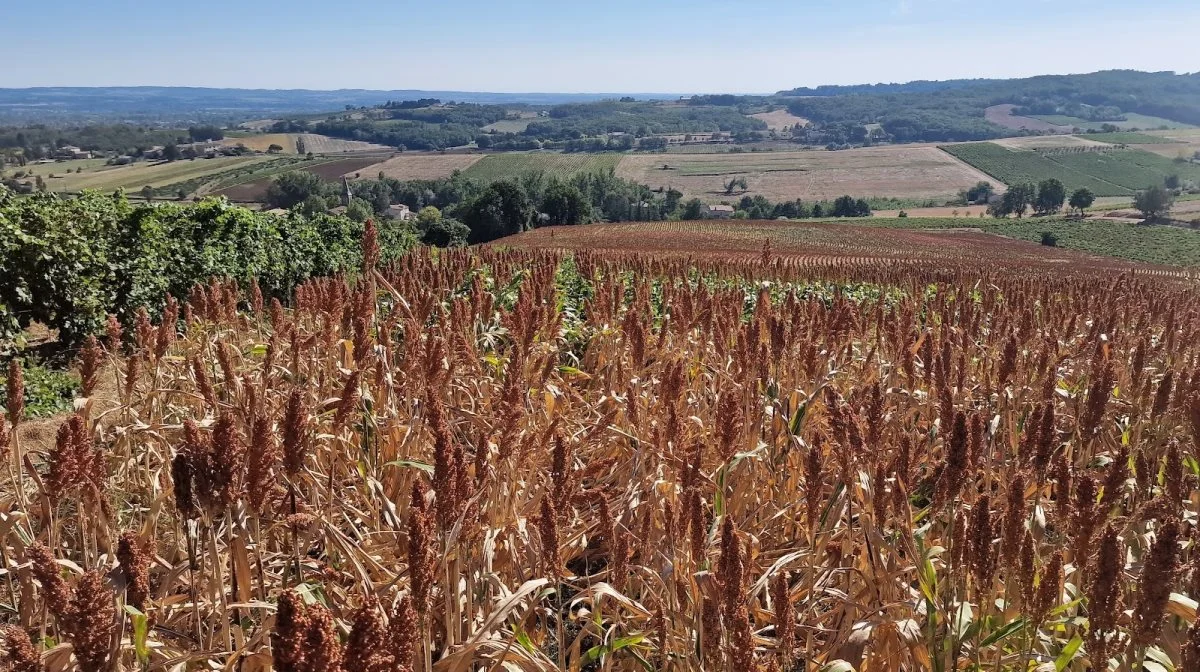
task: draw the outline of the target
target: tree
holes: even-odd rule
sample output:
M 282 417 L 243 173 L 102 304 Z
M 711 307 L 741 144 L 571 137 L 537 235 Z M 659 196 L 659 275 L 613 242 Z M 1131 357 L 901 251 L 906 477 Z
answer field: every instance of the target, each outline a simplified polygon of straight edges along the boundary
M 1072 209 L 1077 211 L 1080 216 L 1083 216 L 1084 212 L 1087 208 L 1091 207 L 1095 200 L 1095 195 L 1091 190 L 1085 187 L 1081 187 L 1073 192 L 1068 203 Z
M 1134 197 L 1134 207 L 1141 211 L 1147 221 L 1153 221 L 1166 216 L 1174 204 L 1174 194 L 1165 188 L 1157 185 L 1138 191 Z
M 147 185 L 142 188 L 141 193 L 142 197 L 148 202 L 152 200 L 154 194 L 154 190 L 152 186 Z
M 283 147 L 279 144 L 271 143 L 268 148 L 268 153 L 273 153 L 271 154 L 279 153 L 283 151 Z
M 592 219 L 591 205 L 576 186 L 554 181 L 546 190 L 542 202 L 541 210 L 548 215 L 550 225 L 572 225 L 586 223 Z
M 1048 215 L 1058 212 L 1062 207 L 1066 199 L 1066 190 L 1064 184 L 1056 178 L 1049 178 L 1041 182 L 1038 186 L 1034 204 L 1035 212 L 1040 215 Z
M 324 197 L 325 185 L 317 175 L 304 171 L 294 171 L 279 176 L 273 180 L 267 191 L 266 200 L 271 207 L 288 209 L 312 196 Z
M 306 144 L 305 140 L 303 136 L 298 136 L 295 142 L 296 152 L 299 155 L 304 155 L 307 153 L 306 148 Z
M 853 199 L 850 195 L 845 195 L 835 199 L 830 215 L 834 217 L 866 217 L 871 215 L 871 210 L 869 205 L 865 199 Z
M 175 161 L 179 159 L 181 155 L 179 148 L 174 144 L 167 144 L 162 151 L 162 157 L 167 161 Z
M 1003 196 L 997 212 L 1002 212 L 1001 217 L 1011 214 L 1016 214 L 1018 218 L 1023 217 L 1029 205 L 1035 201 L 1036 195 L 1036 187 L 1030 183 L 1024 183 L 1011 186 L 1009 190 Z
M 360 198 L 352 197 L 346 211 L 346 216 L 350 219 L 357 222 L 364 222 L 372 217 L 374 212 L 370 203 Z
M 1164 186 L 1168 189 L 1173 191 L 1179 189 L 1181 185 L 1181 181 L 1179 176 L 1175 174 L 1167 176 L 1164 181 Z
M 725 192 L 728 195 L 732 195 L 735 189 L 739 189 L 743 192 L 748 191 L 748 185 L 744 177 L 739 178 L 734 178 L 725 183 L 724 182 Z
M 491 147 L 492 143 L 492 138 L 488 135 L 482 134 L 477 136 L 475 140 L 476 144 L 479 149 L 487 149 Z
M 519 233 L 530 228 L 536 214 L 535 208 L 522 188 L 511 181 L 499 181 L 492 184 L 486 189 L 465 208 L 464 222 L 470 229 L 469 240 L 472 244 L 489 242 L 502 237 Z
M 1056 235 L 1052 232 L 1041 232 L 1041 243 L 1043 246 L 1056 247 L 1058 240 Z
M 433 206 L 426 206 L 419 211 L 414 222 L 414 227 L 424 244 L 439 247 L 458 247 L 466 245 L 470 232 L 469 227 L 454 218 L 443 217 L 439 209 Z
M 695 220 L 702 219 L 704 215 L 704 203 L 697 198 L 693 198 L 686 203 L 681 215 L 681 219 L 686 220 Z

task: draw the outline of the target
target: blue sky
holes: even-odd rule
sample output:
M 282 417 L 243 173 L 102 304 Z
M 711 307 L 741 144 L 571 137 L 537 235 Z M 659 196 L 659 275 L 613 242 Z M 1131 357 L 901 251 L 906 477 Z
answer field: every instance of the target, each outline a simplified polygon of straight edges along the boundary
M 59 0 L 47 2 L 2 1 L 7 66 L 0 70 L 0 87 L 68 85 L 174 85 L 273 88 L 340 88 L 587 92 L 770 92 L 795 86 L 970 77 L 1000 77 L 1124 68 L 1200 72 L 1200 1 L 1158 0 L 1136 3 L 1111 0 L 725 0 L 609 0 L 583 3 L 570 0 L 424 0 L 357 0 L 352 2 L 257 0 Z

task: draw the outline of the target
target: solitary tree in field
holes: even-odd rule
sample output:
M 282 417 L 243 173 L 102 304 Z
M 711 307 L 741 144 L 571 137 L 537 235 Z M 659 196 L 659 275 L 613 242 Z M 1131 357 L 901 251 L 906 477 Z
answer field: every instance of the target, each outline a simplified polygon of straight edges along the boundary
M 1134 197 L 1134 207 L 1141 211 L 1147 221 L 1151 221 L 1166 217 L 1174 203 L 1174 194 L 1165 188 L 1156 185 L 1137 192 Z
M 299 136 L 301 137 L 297 137 L 295 144 L 297 154 L 302 155 L 306 155 L 306 144 L 303 136 Z
M 142 197 L 147 201 L 151 201 L 153 197 L 154 193 L 153 186 L 147 185 L 142 188 L 141 193 Z
M 1040 215 L 1048 215 L 1058 212 L 1062 207 L 1066 199 L 1066 192 L 1065 187 L 1061 181 L 1055 178 L 1050 178 L 1039 183 L 1034 203 L 1035 212 Z
M 1091 207 L 1095 200 L 1095 195 L 1091 190 L 1085 187 L 1081 187 L 1073 192 L 1070 198 L 1069 203 L 1070 207 L 1082 216 L 1087 208 Z

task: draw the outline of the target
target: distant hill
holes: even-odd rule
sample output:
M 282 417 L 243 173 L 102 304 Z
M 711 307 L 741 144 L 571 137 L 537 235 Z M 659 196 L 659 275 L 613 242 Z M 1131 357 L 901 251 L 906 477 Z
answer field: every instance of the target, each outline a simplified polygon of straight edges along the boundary
M 235 121 L 281 114 L 331 112 L 351 107 L 380 105 L 387 101 L 426 98 L 472 103 L 549 105 L 587 102 L 631 96 L 641 99 L 676 99 L 679 94 L 631 93 L 498 93 L 450 91 L 349 89 L 328 91 L 296 89 L 287 90 L 144 86 L 140 87 L 78 87 L 0 88 L 0 124 L 66 124 L 110 122 L 158 123 L 172 125 Z
M 1091 130 L 1109 123 L 1118 128 L 1155 128 L 1181 124 L 1200 125 L 1200 73 L 1149 72 L 1114 70 L 1086 74 L 1046 75 L 1020 79 L 983 79 L 804 88 L 781 91 L 778 95 L 787 99 L 789 112 L 825 126 L 876 124 L 891 138 L 897 142 L 982 140 L 1029 132 L 1069 132 L 1074 129 Z M 1024 119 L 1010 122 L 1009 114 Z

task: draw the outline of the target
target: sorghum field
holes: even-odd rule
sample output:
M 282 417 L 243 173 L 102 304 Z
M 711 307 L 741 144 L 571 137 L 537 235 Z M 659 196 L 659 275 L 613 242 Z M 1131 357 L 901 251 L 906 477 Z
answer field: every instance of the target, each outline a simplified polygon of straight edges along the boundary
M 646 236 L 640 251 L 552 249 L 562 229 L 543 230 L 503 247 L 408 254 L 383 267 L 369 225 L 360 272 L 301 284 L 287 308 L 219 279 L 169 303 L 156 327 L 143 312 L 128 333 L 87 340 L 79 361 L 86 395 L 48 450 L 23 445 L 20 374 L 8 375 L 5 492 L 0 527 L 6 574 L 0 585 L 7 659 L 15 670 L 475 670 L 1195 670 L 1200 663 L 1197 443 L 1200 430 L 1200 297 L 1190 276 L 1013 242 L 1020 255 L 949 250 L 937 259 L 935 234 L 846 227 L 858 248 L 828 241 L 822 256 L 742 230 L 745 253 L 656 248 Z M 871 233 L 885 252 L 866 253 Z

